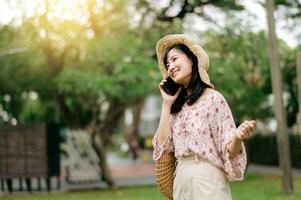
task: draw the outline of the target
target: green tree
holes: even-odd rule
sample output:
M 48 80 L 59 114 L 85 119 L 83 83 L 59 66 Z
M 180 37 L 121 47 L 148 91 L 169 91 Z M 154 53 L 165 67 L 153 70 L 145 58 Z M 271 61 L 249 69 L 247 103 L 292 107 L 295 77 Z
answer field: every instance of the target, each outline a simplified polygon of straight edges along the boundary
M 40 120 L 53 121 L 65 124 L 70 127 L 79 127 L 87 129 L 96 136 L 97 141 L 94 146 L 99 154 L 101 161 L 101 166 L 104 180 L 113 188 L 114 184 L 106 163 L 106 149 L 110 142 L 110 138 L 122 116 L 126 106 L 131 105 L 139 101 L 156 86 L 159 73 L 154 67 L 155 63 L 154 56 L 154 36 L 143 32 L 130 25 L 127 9 L 127 1 L 107 1 L 100 5 L 98 1 L 86 1 L 88 23 L 82 23 L 75 20 L 50 18 L 56 13 L 55 3 L 46 1 L 38 3 L 45 6 L 45 11 L 30 18 L 25 18 L 20 26 L 9 25 L 1 29 L 1 41 L 6 48 L 13 48 L 12 40 L 16 40 L 16 46 L 26 46 L 26 52 L 21 55 L 1 58 L 1 82 L 4 86 L 1 90 L 1 97 L 6 94 L 12 98 L 5 104 L 4 100 L 0 103 L 19 121 L 31 121 Z M 37 95 L 35 102 L 23 97 L 30 93 Z

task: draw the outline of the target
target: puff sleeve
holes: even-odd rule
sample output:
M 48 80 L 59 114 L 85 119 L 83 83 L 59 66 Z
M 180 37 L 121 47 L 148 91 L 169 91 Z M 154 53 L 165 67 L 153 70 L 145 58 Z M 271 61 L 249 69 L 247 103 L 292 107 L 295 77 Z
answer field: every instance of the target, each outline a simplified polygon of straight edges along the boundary
M 158 145 L 158 132 L 156 132 L 154 136 L 152 141 L 153 147 L 153 158 L 154 160 L 158 160 L 162 155 L 164 153 L 174 152 L 173 137 L 172 138 L 173 133 L 172 129 L 172 125 L 170 125 L 170 133 L 164 143 L 160 145 Z M 172 116 L 171 119 L 171 123 L 169 124 L 172 124 Z
M 228 150 L 228 146 L 232 140 L 235 136 L 236 127 L 234 119 L 231 111 L 227 102 L 223 96 L 220 94 L 216 96 L 213 102 L 212 109 L 213 116 L 210 122 L 211 130 L 214 131 L 213 135 L 218 152 L 223 164 L 223 169 L 228 180 L 231 181 L 237 181 L 243 179 L 246 168 L 247 160 L 245 147 L 242 141 L 242 147 L 240 153 L 233 158 L 230 158 L 230 154 Z

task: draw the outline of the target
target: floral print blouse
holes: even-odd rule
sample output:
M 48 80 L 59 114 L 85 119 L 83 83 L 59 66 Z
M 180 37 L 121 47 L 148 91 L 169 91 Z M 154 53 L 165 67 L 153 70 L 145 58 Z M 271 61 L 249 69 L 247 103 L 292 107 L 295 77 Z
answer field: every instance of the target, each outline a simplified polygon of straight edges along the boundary
M 243 143 L 241 151 L 234 158 L 230 158 L 230 154 L 227 149 L 228 146 L 234 136 L 236 128 L 232 113 L 227 102 L 221 93 L 215 90 L 205 96 L 202 96 L 196 103 L 190 106 L 184 106 L 180 112 L 171 115 L 170 120 L 170 125 L 171 133 L 163 144 L 159 146 L 157 143 L 157 132 L 153 139 L 153 144 L 154 148 L 153 155 L 153 160 L 158 160 L 164 152 L 175 152 L 175 157 L 178 158 L 194 155 L 198 155 L 207 160 L 212 164 L 220 168 L 224 171 L 226 177 L 230 181 L 242 180 L 245 172 L 247 160 L 245 147 Z

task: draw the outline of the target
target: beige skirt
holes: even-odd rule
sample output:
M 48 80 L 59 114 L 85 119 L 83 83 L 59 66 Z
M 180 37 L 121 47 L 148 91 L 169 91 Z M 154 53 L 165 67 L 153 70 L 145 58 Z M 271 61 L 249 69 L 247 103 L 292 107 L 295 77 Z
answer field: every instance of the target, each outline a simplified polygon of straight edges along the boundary
M 176 200 L 232 200 L 229 184 L 227 180 L 223 171 L 198 156 L 192 156 L 184 158 L 177 160 L 177 165 L 175 175 L 173 190 L 173 199 Z

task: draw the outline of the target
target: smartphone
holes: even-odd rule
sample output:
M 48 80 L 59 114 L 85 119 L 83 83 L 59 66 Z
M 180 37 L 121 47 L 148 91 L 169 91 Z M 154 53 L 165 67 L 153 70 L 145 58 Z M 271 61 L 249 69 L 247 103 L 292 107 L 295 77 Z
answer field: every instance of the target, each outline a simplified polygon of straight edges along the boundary
M 175 94 L 181 86 L 181 85 L 176 83 L 169 77 L 167 77 L 166 80 L 167 80 L 164 84 L 162 88 L 163 88 L 166 93 L 172 96 L 175 95 Z

